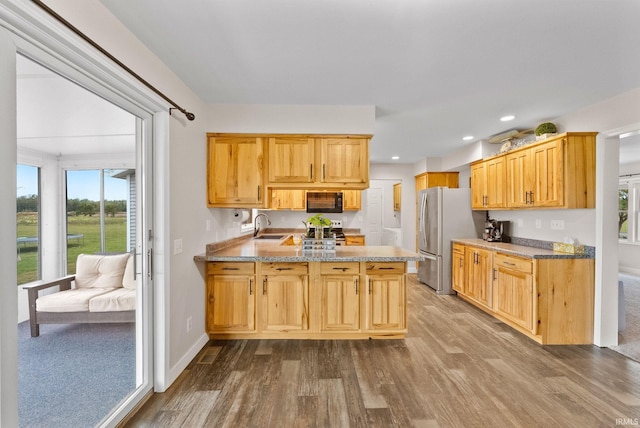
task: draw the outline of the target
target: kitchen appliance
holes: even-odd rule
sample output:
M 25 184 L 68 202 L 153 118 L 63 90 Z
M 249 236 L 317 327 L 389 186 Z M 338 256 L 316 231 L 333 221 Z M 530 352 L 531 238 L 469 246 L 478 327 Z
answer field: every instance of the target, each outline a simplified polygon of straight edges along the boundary
M 496 242 L 510 242 L 509 233 L 510 226 L 510 222 L 506 221 L 501 221 L 490 219 L 487 217 L 482 237 L 485 241 Z
M 346 241 L 344 231 L 343 233 L 342 221 L 338 220 L 332 220 L 331 223 L 331 229 L 330 229 L 332 237 L 334 237 L 336 241 L 335 245 L 340 246 L 344 246 Z M 307 233 L 307 236 L 314 236 L 315 232 L 315 228 L 313 226 L 309 226 Z M 327 235 L 326 231 L 323 235 Z
M 306 213 L 343 213 L 343 192 L 306 192 Z
M 434 187 L 420 191 L 418 195 L 418 246 L 419 254 L 425 257 L 424 261 L 418 262 L 418 280 L 434 289 L 439 294 L 453 294 L 451 283 L 451 239 L 458 238 L 478 238 L 482 236 L 485 224 L 486 212 L 471 210 L 471 196 L 470 189 L 466 188 L 462 189 L 441 187 Z

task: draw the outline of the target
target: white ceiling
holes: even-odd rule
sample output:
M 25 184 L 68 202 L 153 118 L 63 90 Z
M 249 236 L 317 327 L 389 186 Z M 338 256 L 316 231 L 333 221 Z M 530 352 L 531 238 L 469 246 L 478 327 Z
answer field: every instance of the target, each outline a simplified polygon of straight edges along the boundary
M 371 146 L 371 162 L 391 162 L 391 155 L 401 156 L 398 162 L 411 163 L 422 158 L 445 155 L 469 143 L 461 138 L 472 134 L 476 141 L 513 128 L 524 129 L 640 86 L 640 24 L 640 0 L 394 0 L 382 1 L 360 0 L 215 0 L 184 2 L 169 0 L 100 0 L 206 102 L 244 104 L 376 105 L 376 130 Z M 512 113 L 517 119 L 505 124 L 498 119 Z

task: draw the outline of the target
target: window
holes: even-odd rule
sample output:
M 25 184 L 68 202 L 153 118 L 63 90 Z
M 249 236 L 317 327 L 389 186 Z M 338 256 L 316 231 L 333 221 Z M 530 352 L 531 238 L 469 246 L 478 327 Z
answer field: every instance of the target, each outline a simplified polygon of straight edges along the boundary
M 66 175 L 67 199 L 67 274 L 74 274 L 77 256 L 81 253 L 122 253 L 130 250 L 130 225 L 127 214 L 127 201 L 129 197 L 129 189 L 128 182 L 131 176 L 124 173 L 120 170 L 108 170 L 67 170 Z
M 619 240 L 631 243 L 640 243 L 640 179 L 637 178 L 621 180 L 619 184 L 618 194 L 619 198 L 618 205 L 619 220 L 618 225 Z
M 41 279 L 40 260 L 41 262 L 39 241 L 40 233 L 40 168 L 32 166 L 18 164 L 16 169 L 17 189 L 17 212 L 16 216 L 17 230 L 17 285 L 23 284 Z

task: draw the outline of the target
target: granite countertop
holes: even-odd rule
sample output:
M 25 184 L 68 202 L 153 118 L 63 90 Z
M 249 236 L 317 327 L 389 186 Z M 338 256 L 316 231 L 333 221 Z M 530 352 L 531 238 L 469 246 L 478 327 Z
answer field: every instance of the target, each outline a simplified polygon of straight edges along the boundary
M 353 261 L 359 262 L 364 261 L 390 262 L 399 261 L 420 261 L 424 258 L 415 253 L 393 246 L 337 246 L 335 252 L 304 252 L 298 247 L 287 245 L 280 245 L 282 240 L 264 240 L 246 239 L 229 246 L 223 247 L 213 244 L 207 245 L 207 253 L 195 256 L 195 260 L 200 262 L 215 261 L 249 261 L 282 262 Z
M 502 253 L 533 259 L 573 259 L 594 258 L 594 254 L 590 252 L 583 254 L 576 254 L 557 252 L 550 249 L 531 246 L 500 242 L 490 242 L 479 239 L 454 239 L 451 241 L 467 245 L 472 245 L 477 247 L 501 252 Z

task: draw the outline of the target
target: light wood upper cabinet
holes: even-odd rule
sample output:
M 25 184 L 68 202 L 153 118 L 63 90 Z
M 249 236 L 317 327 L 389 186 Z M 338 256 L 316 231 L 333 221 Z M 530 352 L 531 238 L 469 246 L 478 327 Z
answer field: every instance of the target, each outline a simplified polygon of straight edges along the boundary
M 269 184 L 292 183 L 312 183 L 314 180 L 314 156 L 315 151 L 314 138 L 304 137 L 270 137 L 268 140 L 268 156 L 269 160 L 268 179 Z
M 472 206 L 476 209 L 563 208 L 595 208 L 595 137 L 597 133 L 591 132 L 577 133 L 573 132 L 558 135 L 543 141 L 519 148 L 494 158 L 472 164 L 471 171 Z M 492 199 L 492 195 L 500 195 L 501 191 L 505 196 Z M 491 163 L 495 163 L 494 172 L 490 172 Z M 492 183 L 498 186 L 490 190 Z M 502 181 L 494 177 L 504 177 Z M 501 166 L 496 162 L 505 162 Z
M 440 187 L 459 188 L 459 172 L 425 172 L 415 176 L 416 184 L 416 192 L 431 187 Z
M 343 211 L 356 211 L 361 210 L 361 190 L 343 190 Z
M 319 181 L 323 183 L 340 184 L 357 184 L 368 185 L 369 179 L 369 168 L 368 139 L 364 138 L 319 138 L 320 146 Z
M 400 211 L 401 209 L 401 204 L 402 184 L 398 183 L 393 185 L 393 207 L 394 211 Z
M 472 209 L 490 209 L 504 207 L 506 198 L 506 178 L 505 159 L 502 157 L 498 157 L 478 162 L 471 165 L 471 182 L 472 204 Z
M 270 189 L 270 195 L 269 208 L 274 209 L 306 210 L 306 191 L 301 189 Z
M 263 208 L 265 199 L 263 156 L 264 144 L 262 138 L 247 136 L 219 136 L 215 134 L 209 134 L 208 141 L 208 206 L 215 207 Z

